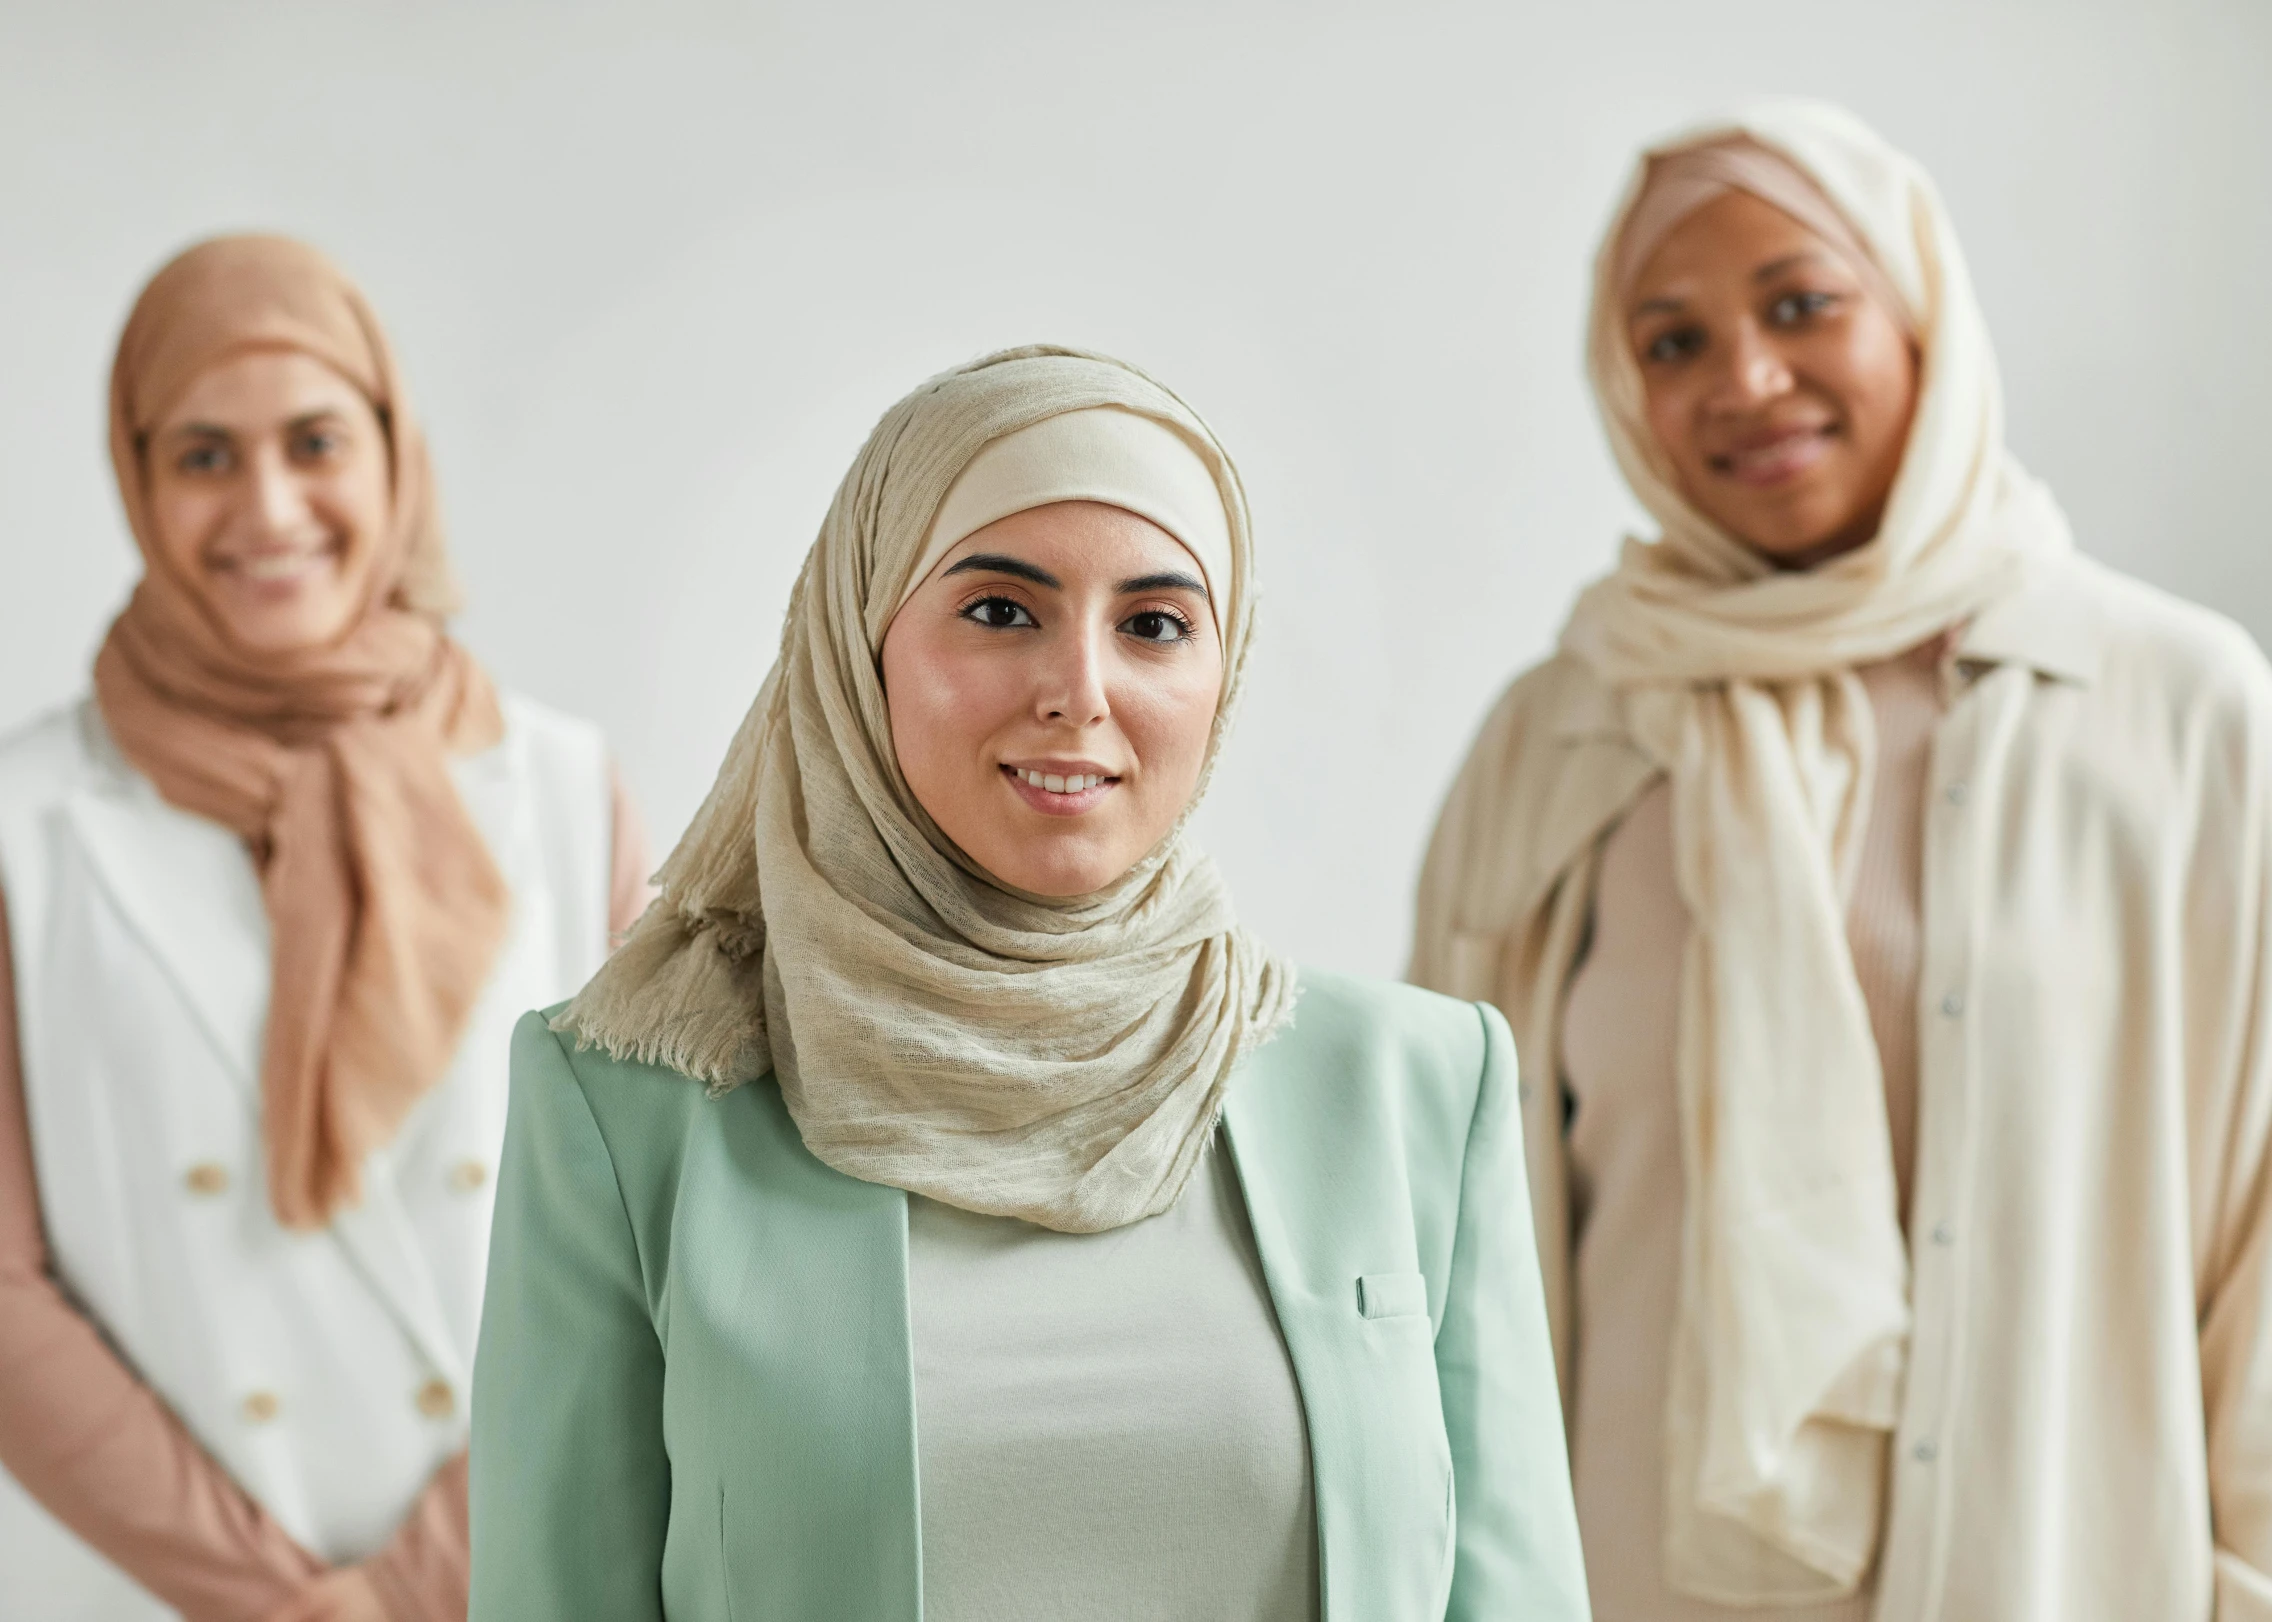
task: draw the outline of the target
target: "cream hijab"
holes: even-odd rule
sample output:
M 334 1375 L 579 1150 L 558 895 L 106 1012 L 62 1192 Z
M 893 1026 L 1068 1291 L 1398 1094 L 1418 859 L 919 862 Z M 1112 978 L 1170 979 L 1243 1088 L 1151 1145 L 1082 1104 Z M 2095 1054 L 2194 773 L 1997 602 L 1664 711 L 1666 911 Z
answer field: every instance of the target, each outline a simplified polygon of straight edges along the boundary
M 1212 477 L 1227 524 L 1230 582 L 1210 581 L 1226 612 L 1224 684 L 1200 794 L 1234 711 L 1253 634 L 1252 553 L 1243 491 L 1231 459 L 1183 401 L 1130 366 L 1078 351 L 1037 347 L 1003 352 L 929 381 L 884 415 L 843 481 L 792 595 L 778 656 L 704 805 L 660 874 L 662 892 L 623 946 L 562 1015 L 559 1024 L 616 1055 L 672 1067 L 720 1092 L 772 1073 L 810 1151 L 847 1175 L 1072 1233 L 1108 1230 L 1169 1208 L 1197 1168 L 1236 1066 L 1291 1017 L 1295 971 L 1238 927 L 1223 881 L 1177 826 L 1127 875 L 1095 895 L 1054 901 L 1004 887 L 956 847 L 918 805 L 897 765 L 879 667 L 881 645 L 951 487 L 991 443 L 1049 419 L 1109 406 L 1172 429 Z
M 1876 753 L 1870 705 L 1852 669 L 1900 653 L 1967 619 L 2070 544 L 2061 513 L 2006 451 L 1995 359 L 1952 227 L 1925 173 L 1847 113 L 1820 104 L 1778 102 L 1687 134 L 1646 156 L 1597 260 L 1590 338 L 1591 377 L 1619 466 L 1661 533 L 1627 543 L 1617 570 L 1582 594 L 1561 643 L 1620 693 L 1633 734 L 1672 780 L 1677 880 L 1695 926 L 1684 961 L 1677 1068 L 1686 1175 L 1683 1265 L 1667 1423 L 1666 1580 L 1680 1591 L 1730 1605 L 1801 1603 L 1855 1593 L 1877 1555 L 1888 1438 L 1897 1421 L 1909 1335 L 1907 1252 L 1899 1221 L 1878 1057 L 1845 934 L 1845 900 L 1859 853 Z M 1690 505 L 1644 419 L 1642 381 L 1624 330 L 1622 286 L 1634 222 L 1665 230 L 1659 186 L 1687 186 L 1697 205 L 1733 183 L 1806 220 L 1789 187 L 1815 191 L 1872 261 L 1857 269 L 1896 298 L 1922 358 L 1921 390 L 1903 465 L 1876 539 L 1807 573 L 1781 572 Z M 1740 160 L 1698 163 L 1682 156 L 1734 140 Z M 1745 181 L 1761 159 L 1785 179 Z

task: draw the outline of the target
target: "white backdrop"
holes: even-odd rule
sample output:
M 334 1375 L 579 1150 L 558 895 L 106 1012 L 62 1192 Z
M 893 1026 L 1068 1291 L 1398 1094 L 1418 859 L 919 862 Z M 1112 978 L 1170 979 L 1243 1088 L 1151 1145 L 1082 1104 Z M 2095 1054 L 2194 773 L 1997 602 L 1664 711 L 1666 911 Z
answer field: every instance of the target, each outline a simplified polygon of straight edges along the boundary
M 186 240 L 223 228 L 283 229 L 326 246 L 362 280 L 395 335 L 436 446 L 444 504 L 473 600 L 461 634 L 506 682 L 604 722 L 664 847 L 691 811 L 769 659 L 787 586 L 849 455 L 886 404 L 933 370 L 1004 343 L 1051 339 L 1117 351 L 1165 377 L 1207 413 L 1242 464 L 1258 514 L 1267 601 L 1261 669 L 1202 827 L 1253 923 L 1309 961 L 1389 975 L 1402 965 L 1408 889 L 1433 810 L 1472 728 L 1504 679 L 1544 649 L 1575 586 L 1605 566 L 1628 513 L 1581 386 L 1578 327 L 1592 241 L 1637 141 L 1743 95 L 1799 91 L 1843 100 L 1926 161 L 1952 202 L 2001 348 L 2016 448 L 2061 494 L 2086 549 L 2272 633 L 2272 560 L 2257 494 L 2272 456 L 2272 9 L 2261 0 L 1962 0 L 1301 4 L 967 0 L 955 5 L 412 4 L 304 5 L 0 2 L 0 729 L 71 696 L 133 570 L 102 446 L 102 389 L 117 326 L 144 276 Z

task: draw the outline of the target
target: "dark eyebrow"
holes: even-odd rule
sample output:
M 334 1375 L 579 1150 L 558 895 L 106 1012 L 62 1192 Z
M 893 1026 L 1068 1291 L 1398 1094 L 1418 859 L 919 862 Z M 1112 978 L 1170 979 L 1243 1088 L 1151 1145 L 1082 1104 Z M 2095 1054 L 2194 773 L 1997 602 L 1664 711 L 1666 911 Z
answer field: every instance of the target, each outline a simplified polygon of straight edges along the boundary
M 1005 574 L 1052 589 L 1062 589 L 1062 583 L 1054 576 L 1036 566 L 1013 557 L 999 554 L 973 554 L 948 567 L 942 578 L 966 572 L 988 572 Z
M 1800 264 L 1811 260 L 1833 262 L 1830 254 L 1820 249 L 1805 249 L 1781 257 L 1757 268 L 1752 274 L 1754 283 L 1764 283 Z M 1634 307 L 1628 319 L 1635 319 L 1654 314 L 1677 313 L 1685 309 L 1685 301 L 1671 296 L 1660 296 L 1643 301 Z
M 1801 263 L 1810 260 L 1826 260 L 1829 256 L 1819 249 L 1807 249 L 1786 255 L 1755 270 L 1752 277 L 1755 282 L 1764 282 Z
M 1204 582 L 1195 576 L 1179 571 L 1164 571 L 1123 580 L 1115 588 L 1117 594 L 1123 595 L 1149 591 L 1180 589 L 1194 591 L 1204 600 L 1212 600 Z
M 193 421 L 174 425 L 165 432 L 170 436 L 180 436 L 229 439 L 235 437 L 235 430 L 219 424 Z M 300 414 L 290 419 L 286 425 L 287 431 L 298 431 L 327 420 L 341 419 L 344 414 L 338 407 L 326 405 Z

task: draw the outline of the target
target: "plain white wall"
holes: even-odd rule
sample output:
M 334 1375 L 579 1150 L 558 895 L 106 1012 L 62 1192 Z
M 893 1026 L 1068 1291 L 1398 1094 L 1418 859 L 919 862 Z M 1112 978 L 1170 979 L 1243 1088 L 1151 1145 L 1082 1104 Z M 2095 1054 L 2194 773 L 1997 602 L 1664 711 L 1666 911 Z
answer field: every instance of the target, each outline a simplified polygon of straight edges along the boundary
M 1166 377 L 1207 413 L 1242 464 L 1258 513 L 1268 610 L 1249 705 L 1201 827 L 1256 926 L 1309 961 L 1390 975 L 1402 965 L 1408 890 L 1435 806 L 1472 728 L 1503 681 L 1545 648 L 1576 585 L 1605 566 L 1630 511 L 1601 445 L 1576 358 L 1586 261 L 1630 153 L 1641 138 L 1757 92 L 1842 99 L 1929 165 L 1952 203 L 2002 353 L 2016 450 L 2059 491 L 2087 550 L 2272 632 L 2272 565 L 2260 503 L 2272 413 L 2272 8 L 2257 0 L 1967 0 L 1433 4 L 978 3 L 772 6 L 57 4 L 0 0 L 0 729 L 72 696 L 133 571 L 102 445 L 102 390 L 116 329 L 142 278 L 180 244 L 220 228 L 278 228 L 326 246 L 362 280 L 395 335 L 436 446 L 445 508 L 473 601 L 461 634 L 506 682 L 604 723 L 665 848 L 694 806 L 771 655 L 787 586 L 849 456 L 883 407 L 930 371 L 1002 344 L 1048 338 L 1120 352 Z

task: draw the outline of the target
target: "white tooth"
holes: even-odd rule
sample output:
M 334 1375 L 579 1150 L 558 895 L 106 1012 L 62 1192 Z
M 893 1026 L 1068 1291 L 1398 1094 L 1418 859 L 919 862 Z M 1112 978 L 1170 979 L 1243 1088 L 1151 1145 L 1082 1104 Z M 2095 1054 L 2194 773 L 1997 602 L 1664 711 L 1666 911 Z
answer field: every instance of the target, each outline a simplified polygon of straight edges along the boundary
M 1043 777 L 1043 786 L 1048 792 L 1059 793 L 1065 792 L 1067 780 L 1061 776 L 1050 774 Z
M 1019 768 L 1018 773 L 1022 780 L 1033 786 L 1040 787 L 1040 774 L 1027 769 Z
M 1092 789 L 1102 783 L 1104 779 L 1101 775 L 1090 775 L 1084 779 L 1084 789 Z

